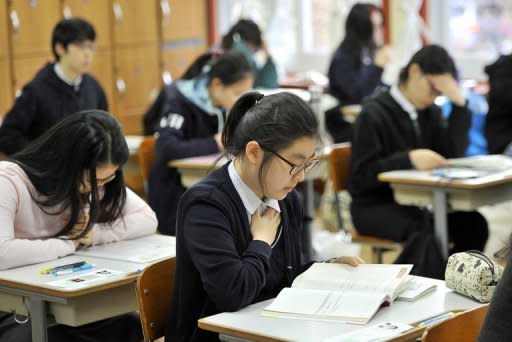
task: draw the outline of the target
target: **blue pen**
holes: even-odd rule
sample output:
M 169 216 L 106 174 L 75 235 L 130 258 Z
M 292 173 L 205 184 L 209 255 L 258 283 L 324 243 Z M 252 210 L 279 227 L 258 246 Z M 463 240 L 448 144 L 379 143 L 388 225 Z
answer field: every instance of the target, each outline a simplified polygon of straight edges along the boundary
M 62 270 L 50 273 L 53 274 L 54 276 L 58 276 L 73 273 L 82 271 L 90 269 L 94 266 L 93 265 L 88 263 L 81 266 L 70 269 Z
M 420 323 L 419 324 L 420 327 L 431 325 L 431 324 L 439 322 L 452 317 L 455 315 L 453 311 L 452 313 L 451 311 L 442 314 L 425 320 Z

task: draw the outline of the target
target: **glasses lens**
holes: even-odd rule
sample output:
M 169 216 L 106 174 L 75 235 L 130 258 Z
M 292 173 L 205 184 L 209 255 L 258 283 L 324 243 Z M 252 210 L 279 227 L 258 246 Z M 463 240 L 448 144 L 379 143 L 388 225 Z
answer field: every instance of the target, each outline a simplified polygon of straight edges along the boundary
M 317 159 L 314 159 L 302 165 L 299 165 L 292 168 L 291 172 L 290 172 L 292 176 L 297 176 L 300 172 L 304 171 L 304 175 L 308 173 L 317 165 L 318 161 Z

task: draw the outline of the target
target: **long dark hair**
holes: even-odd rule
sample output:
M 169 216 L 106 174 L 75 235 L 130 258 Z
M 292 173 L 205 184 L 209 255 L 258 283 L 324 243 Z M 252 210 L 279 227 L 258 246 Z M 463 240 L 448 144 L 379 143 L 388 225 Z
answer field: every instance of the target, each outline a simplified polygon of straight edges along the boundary
M 436 75 L 445 73 L 449 73 L 452 77 L 456 78 L 456 69 L 455 62 L 446 50 L 441 46 L 432 44 L 423 47 L 414 54 L 406 66 L 402 68 L 399 74 L 399 83 L 401 84 L 407 81 L 409 76 L 409 69 L 412 64 L 417 64 L 423 73 L 427 74 Z
M 297 96 L 286 92 L 265 96 L 258 92 L 249 92 L 240 97 L 234 105 L 227 118 L 222 135 L 222 142 L 224 146 L 224 154 L 229 157 L 237 157 L 244 153 L 247 143 L 253 140 L 271 150 L 276 151 L 289 147 L 300 137 L 309 137 L 318 138 L 318 121 L 310 106 Z M 271 152 L 265 151 L 265 156 L 260 169 L 259 175 L 261 184 L 262 170 L 272 156 Z
M 345 50 L 355 61 L 358 68 L 362 65 L 363 51 L 367 50 L 373 60 L 373 58 L 376 48 L 373 37 L 373 24 L 371 20 L 371 16 L 372 12 L 377 11 L 384 17 L 382 9 L 374 5 L 358 3 L 353 6 L 345 22 L 345 36 L 339 48 Z
M 251 44 L 257 48 L 261 48 L 262 44 L 262 34 L 260 29 L 257 24 L 253 21 L 249 19 L 240 19 L 237 23 L 233 25 L 230 29 L 222 38 L 221 45 L 223 49 L 231 49 L 234 42 L 237 36 L 242 40 L 247 43 Z
M 71 213 L 70 219 L 57 235 L 66 235 L 78 221 L 87 203 L 90 207 L 89 220 L 84 230 L 77 238 L 83 236 L 91 229 L 93 224 L 99 222 L 112 222 L 120 216 L 126 201 L 126 191 L 121 166 L 127 162 L 129 153 L 127 145 L 118 123 L 113 116 L 106 112 L 99 110 L 87 110 L 69 116 L 55 125 L 21 151 L 12 157 L 13 161 L 19 165 L 25 172 L 34 186 L 37 193 L 32 195 L 33 199 L 42 210 L 51 215 L 58 215 L 70 208 Z M 113 180 L 105 184 L 100 196 L 96 176 L 96 168 L 110 163 L 119 167 Z M 89 194 L 80 194 L 80 188 L 84 181 L 85 173 L 89 176 L 91 190 Z
M 198 57 L 189 67 L 182 77 L 182 79 L 192 79 L 202 75 L 208 78 L 208 83 L 214 78 L 218 78 L 225 85 L 232 85 L 253 74 L 252 67 L 242 53 L 233 51 L 228 51 L 223 53 L 215 52 L 208 52 Z

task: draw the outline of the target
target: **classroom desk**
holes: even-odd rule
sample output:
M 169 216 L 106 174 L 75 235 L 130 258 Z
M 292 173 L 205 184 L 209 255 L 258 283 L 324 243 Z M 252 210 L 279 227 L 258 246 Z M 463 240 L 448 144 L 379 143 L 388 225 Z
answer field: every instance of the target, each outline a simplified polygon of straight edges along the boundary
M 226 312 L 203 318 L 198 321 L 198 326 L 203 329 L 226 335 L 228 341 L 230 336 L 255 341 L 321 341 L 325 338 L 351 332 L 365 327 L 365 325 L 347 324 L 330 321 L 261 316 L 261 311 L 273 300 L 268 300 L 247 307 L 239 311 L 231 313 Z M 437 284 L 436 290 L 412 302 L 395 301 L 391 306 L 381 308 L 367 325 L 372 325 L 388 321 L 400 322 L 408 324 L 412 324 L 451 310 L 466 310 L 483 305 L 471 299 L 455 293 L 445 287 L 444 281 L 433 279 L 422 278 Z M 422 334 L 422 328 L 417 328 L 403 335 L 399 340 L 414 340 Z
M 0 271 L 0 311 L 13 312 L 25 316 L 30 313 L 30 322 L 32 329 L 32 342 L 47 342 L 47 329 L 48 323 L 57 323 L 72 326 L 78 326 L 138 310 L 134 287 L 141 269 L 150 264 L 123 261 L 102 257 L 71 255 L 52 261 Z M 68 264 L 84 260 L 95 265 L 92 270 L 104 268 L 122 272 L 123 276 L 106 279 L 102 281 L 80 289 L 65 289 L 52 286 L 48 283 L 63 278 L 78 277 L 82 274 L 87 274 L 89 271 L 56 277 L 52 275 L 40 275 L 38 271 L 43 267 L 50 267 Z M 168 257 L 175 257 L 175 249 L 170 248 Z M 161 236 L 161 240 L 169 242 L 174 237 Z M 109 245 L 112 246 L 123 244 L 124 241 Z M 138 240 L 126 240 L 126 242 Z
M 182 184 L 186 187 L 190 187 L 198 182 L 210 172 L 220 167 L 228 161 L 223 157 L 216 163 L 221 154 L 213 154 L 211 155 L 193 157 L 175 160 L 169 162 L 168 166 L 177 169 L 181 175 Z M 314 218 L 314 179 L 327 179 L 328 175 L 327 158 L 330 151 L 330 147 L 326 147 L 318 154 L 320 162 L 311 172 L 307 174 L 304 183 L 304 203 L 306 217 Z M 305 256 L 306 260 L 312 260 L 313 254 L 311 241 L 312 241 L 311 223 L 306 223 L 304 229 L 303 243 Z
M 440 244 L 443 255 L 447 259 L 448 251 L 448 240 L 447 217 L 448 210 L 469 211 L 475 210 L 481 206 L 494 204 L 511 200 L 512 193 L 512 170 L 498 171 L 485 176 L 469 179 L 450 179 L 432 175 L 430 171 L 408 170 L 397 170 L 379 174 L 378 179 L 383 182 L 389 182 L 392 188 L 396 202 L 405 205 L 412 205 L 425 207 L 431 204 L 433 208 L 435 233 Z

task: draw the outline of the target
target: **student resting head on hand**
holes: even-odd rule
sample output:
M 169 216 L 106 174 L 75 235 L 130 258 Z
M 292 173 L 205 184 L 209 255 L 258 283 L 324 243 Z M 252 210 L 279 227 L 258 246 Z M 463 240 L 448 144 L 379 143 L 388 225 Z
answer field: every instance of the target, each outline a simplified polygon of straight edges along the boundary
M 297 96 L 287 93 L 281 93 L 264 97 L 260 93 L 252 92 L 244 95 L 237 101 L 228 116 L 222 135 L 224 152 L 232 160 L 189 189 L 181 198 L 177 216 L 177 261 L 173 302 L 166 328 L 166 340 L 177 341 L 217 341 L 217 335 L 197 328 L 197 320 L 202 317 L 224 311 L 234 311 L 256 302 L 275 297 L 283 287 L 290 286 L 294 278 L 309 266 L 301 261 L 301 237 L 303 226 L 303 205 L 295 187 L 318 162 L 315 151 L 318 135 L 318 122 L 310 107 Z M 358 258 L 341 258 L 337 261 L 356 265 L 362 261 Z

